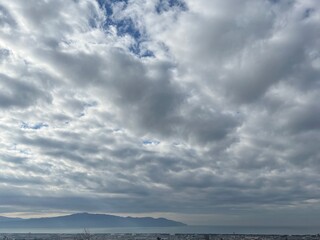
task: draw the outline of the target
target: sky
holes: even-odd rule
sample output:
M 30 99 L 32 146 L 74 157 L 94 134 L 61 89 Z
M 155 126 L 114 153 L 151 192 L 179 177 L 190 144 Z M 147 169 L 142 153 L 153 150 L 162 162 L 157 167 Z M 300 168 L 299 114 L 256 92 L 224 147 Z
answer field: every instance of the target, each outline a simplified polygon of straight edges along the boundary
M 81 212 L 104 213 L 121 215 L 165 217 L 191 224 L 219 225 L 308 226 L 320 225 L 320 106 L 320 0 L 67 0 L 0 0 L 0 215 L 25 217 L 57 215 Z

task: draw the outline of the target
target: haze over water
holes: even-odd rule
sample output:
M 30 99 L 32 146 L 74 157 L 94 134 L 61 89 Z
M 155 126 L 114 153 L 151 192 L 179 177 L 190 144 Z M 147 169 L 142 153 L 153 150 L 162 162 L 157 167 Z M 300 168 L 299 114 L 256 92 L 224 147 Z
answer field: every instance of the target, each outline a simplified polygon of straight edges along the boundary
M 255 227 L 233 226 L 185 226 L 181 227 L 150 227 L 120 228 L 86 228 L 85 230 L 92 234 L 113 233 L 165 233 L 174 234 L 178 233 L 201 234 L 272 234 L 289 235 L 320 234 L 320 229 L 317 227 Z M 70 233 L 74 234 L 79 233 L 83 233 L 85 229 L 81 228 L 36 228 L 22 229 L 24 228 L 16 229 L 0 229 L 0 233 Z

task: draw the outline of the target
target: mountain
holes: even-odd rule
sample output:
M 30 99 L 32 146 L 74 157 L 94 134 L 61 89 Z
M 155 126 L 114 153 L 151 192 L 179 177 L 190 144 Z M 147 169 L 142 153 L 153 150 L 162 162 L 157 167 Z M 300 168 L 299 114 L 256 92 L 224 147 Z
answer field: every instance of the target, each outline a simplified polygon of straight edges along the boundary
M 0 228 L 83 228 L 116 227 L 160 227 L 183 226 L 186 224 L 179 222 L 162 218 L 140 217 L 142 218 L 130 217 L 122 217 L 113 215 L 99 214 L 80 213 L 76 213 L 76 214 L 54 217 L 39 218 L 21 219 L 17 219 L 13 221 L 10 217 L 8 221 L 2 220 L 0 222 Z
M 14 221 L 23 220 L 20 218 L 13 218 L 0 216 L 0 223 L 3 222 L 10 222 Z

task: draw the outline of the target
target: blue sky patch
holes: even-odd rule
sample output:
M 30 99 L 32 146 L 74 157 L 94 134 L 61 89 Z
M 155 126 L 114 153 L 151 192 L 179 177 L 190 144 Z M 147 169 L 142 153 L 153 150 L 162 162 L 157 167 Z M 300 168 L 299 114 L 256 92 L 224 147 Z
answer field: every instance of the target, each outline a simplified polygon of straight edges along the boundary
M 106 16 L 111 16 L 113 13 L 113 9 L 112 7 L 114 3 L 117 3 L 121 2 L 125 3 L 126 6 L 128 4 L 128 0 L 97 0 L 98 3 L 100 7 L 101 8 L 105 10 Z
M 117 29 L 117 32 L 118 36 L 123 36 L 127 34 L 131 36 L 135 39 L 140 39 L 142 35 L 139 30 L 135 25 L 131 18 L 127 18 L 127 19 L 120 20 L 118 21 L 114 21 L 114 23 Z
M 159 15 L 160 14 L 164 12 L 168 11 L 173 8 L 180 11 L 186 11 L 188 10 L 187 5 L 183 0 L 159 0 L 158 4 L 156 6 L 156 11 Z
M 22 122 L 20 126 L 20 128 L 25 129 L 29 129 L 36 130 L 46 127 L 50 126 L 46 123 L 39 122 L 39 123 L 32 124 L 24 122 Z
M 142 141 L 143 145 L 157 145 L 161 142 L 154 140 L 144 140 Z
M 108 30 L 112 26 L 116 28 L 118 37 L 122 37 L 128 35 L 132 37 L 135 41 L 129 48 L 130 52 L 139 57 L 154 57 L 154 53 L 147 49 L 142 49 L 141 46 L 142 43 L 147 40 L 147 36 L 145 32 L 138 28 L 132 19 L 129 17 L 118 19 L 113 16 L 113 6 L 115 3 L 124 2 L 124 10 L 128 4 L 128 0 L 97 0 L 101 8 L 105 10 L 106 19 L 103 25 L 103 29 Z M 170 1 L 172 6 L 176 5 L 174 1 Z M 93 26 L 95 24 L 90 24 Z
M 105 10 L 106 20 L 103 25 L 104 29 L 108 30 L 110 26 L 112 26 L 116 27 L 118 36 L 130 35 L 131 36 L 135 39 L 139 39 L 142 37 L 142 33 L 140 31 L 135 25 L 132 19 L 131 18 L 115 19 L 113 15 L 113 4 L 120 2 L 121 2 L 125 3 L 125 7 L 128 3 L 129 2 L 126 0 L 112 0 L 114 1 L 106 0 L 97 0 L 99 4 L 99 6 Z
M 129 51 L 136 55 L 140 57 L 153 57 L 155 56 L 153 52 L 149 50 L 142 50 L 140 44 L 140 42 L 136 42 L 138 43 L 133 44 L 129 47 Z

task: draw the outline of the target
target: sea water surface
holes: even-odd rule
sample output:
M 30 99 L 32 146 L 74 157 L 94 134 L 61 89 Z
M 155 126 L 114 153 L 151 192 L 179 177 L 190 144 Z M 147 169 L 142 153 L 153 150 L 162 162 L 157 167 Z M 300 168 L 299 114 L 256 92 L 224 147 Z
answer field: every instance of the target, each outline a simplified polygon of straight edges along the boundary
M 232 226 L 182 226 L 180 227 L 132 227 L 128 228 L 124 227 L 112 228 L 49 228 L 15 228 L 17 229 L 0 228 L 0 233 L 69 233 L 71 234 L 82 233 L 86 231 L 92 234 L 113 233 L 152 233 L 185 234 L 251 234 L 274 234 L 289 235 L 320 234 L 320 227 L 268 227 Z

